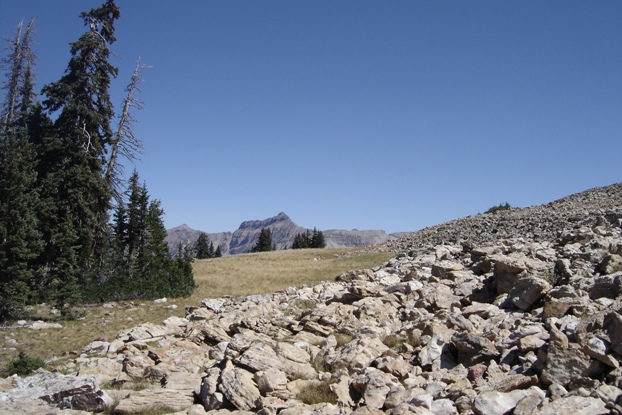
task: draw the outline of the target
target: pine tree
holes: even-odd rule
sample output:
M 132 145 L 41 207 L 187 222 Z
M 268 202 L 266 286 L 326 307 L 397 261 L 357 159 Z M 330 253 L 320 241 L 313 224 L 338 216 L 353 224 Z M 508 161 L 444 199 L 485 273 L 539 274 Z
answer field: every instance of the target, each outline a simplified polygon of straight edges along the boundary
M 36 175 L 33 166 L 34 153 L 25 133 L 13 132 L 6 137 L 0 145 L 0 319 L 18 315 L 21 310 L 37 294 L 35 267 L 36 260 L 43 248 L 42 237 L 36 212 L 39 205 L 39 196 L 36 186 Z
M 140 270 L 144 268 L 144 251 L 147 244 L 148 233 L 147 226 L 147 221 L 149 201 L 149 197 L 145 184 L 140 185 L 138 173 L 135 169 L 130 179 L 127 194 L 128 199 L 127 208 L 127 237 L 126 248 L 127 252 L 126 259 L 126 268 L 129 275 L 133 275 L 137 269 Z
M 310 240 L 309 232 L 308 230 L 304 233 L 296 234 L 293 245 L 292 244 L 292 249 L 302 249 L 309 248 Z
M 18 25 L 17 34 L 11 42 L 11 55 L 2 62 L 10 68 L 4 88 L 8 91 L 2 109 L 3 116 L 0 125 L 0 320 L 18 316 L 25 305 L 37 296 L 36 260 L 42 250 L 42 240 L 37 213 L 39 206 L 39 195 L 34 167 L 36 155 L 29 136 L 30 117 L 36 105 L 35 100 L 32 66 L 34 65 L 35 56 L 30 47 L 34 21 L 31 22 L 22 36 L 22 22 Z
M 255 246 L 251 250 L 251 252 L 265 252 L 275 250 L 275 246 L 273 244 L 272 239 L 272 235 L 270 229 L 262 228 L 257 242 Z
M 310 240 L 310 247 L 315 248 L 325 248 L 326 245 L 323 233 L 315 228 L 314 227 Z
M 148 299 L 165 296 L 188 296 L 196 288 L 192 271 L 192 250 L 179 245 L 176 258 L 172 258 L 165 241 L 166 231 L 162 218 L 163 212 L 159 200 L 150 200 L 145 183 L 141 184 L 138 174 L 135 170 L 129 181 L 125 197 L 116 208 L 112 227 L 114 231 L 114 251 L 117 255 L 115 275 L 103 283 L 98 291 L 101 295 L 97 299 L 101 301 L 113 299 Z
M 43 106 L 35 99 L 33 70 L 35 57 L 30 47 L 33 30 L 33 21 L 24 31 L 20 22 L 15 38 L 11 40 L 10 55 L 1 63 L 8 71 L 3 87 L 7 92 L 5 101 L 0 107 L 0 320 L 18 315 L 24 305 L 36 301 L 48 301 L 65 311 L 64 305 L 89 300 L 148 298 L 159 296 L 187 296 L 196 288 L 192 273 L 192 252 L 186 247 L 173 259 L 164 240 L 166 233 L 162 219 L 163 211 L 158 200 L 150 200 L 145 183 L 140 184 L 137 171 L 132 175 L 126 193 L 121 192 L 123 182 L 118 155 L 133 160 L 143 145 L 133 134 L 130 109 L 142 107 L 133 95 L 138 89 L 140 71 L 144 66 L 138 63 L 127 92 L 117 132 L 113 133 L 110 126 L 114 113 L 109 94 L 110 80 L 117 76 L 117 69 L 109 63 L 109 45 L 115 41 L 114 22 L 121 15 L 113 0 L 106 0 L 102 6 L 80 14 L 88 30 L 71 46 L 71 58 L 62 79 L 45 86 Z M 211 257 L 220 253 L 211 242 L 206 249 Z M 113 220 L 109 223 L 112 196 L 116 199 Z
M 293 245 L 292 244 L 292 249 L 317 248 L 323 248 L 326 246 L 324 236 L 322 232 L 314 228 L 312 233 L 308 228 L 304 233 L 296 234 Z
M 215 253 L 214 251 L 214 256 L 215 258 L 219 258 L 222 257 L 222 253 L 220 245 L 218 246 L 217 247 Z
M 41 153 L 42 160 L 48 165 L 41 180 L 46 207 L 43 220 L 44 230 L 47 234 L 46 267 L 49 271 L 49 278 L 57 289 L 54 301 L 58 305 L 75 302 L 79 297 L 79 287 L 86 285 L 99 269 L 106 251 L 108 212 L 110 205 L 111 189 L 105 179 L 103 169 L 107 147 L 111 144 L 112 136 L 110 122 L 114 114 L 109 94 L 110 80 L 117 75 L 117 69 L 108 62 L 110 53 L 109 45 L 115 41 L 114 22 L 121 15 L 113 0 L 108 0 L 103 6 L 81 14 L 88 31 L 71 44 L 71 58 L 64 76 L 58 81 L 47 85 L 42 89 L 45 96 L 44 107 L 49 114 L 58 114 L 53 126 L 54 136 L 45 141 Z
M 211 258 L 210 254 L 209 243 L 208 245 L 209 239 L 205 233 L 201 232 L 195 244 L 195 255 L 197 259 L 202 259 Z

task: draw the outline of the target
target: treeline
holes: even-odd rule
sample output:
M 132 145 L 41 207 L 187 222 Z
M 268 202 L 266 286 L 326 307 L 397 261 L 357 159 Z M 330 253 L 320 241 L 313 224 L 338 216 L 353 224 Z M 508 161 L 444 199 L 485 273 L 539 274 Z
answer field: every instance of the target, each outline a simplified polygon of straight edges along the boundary
M 142 143 L 134 135 L 132 129 L 132 109 L 140 109 L 141 103 L 135 98 L 143 66 L 138 62 L 120 112 L 116 117 L 110 98 L 109 87 L 119 71 L 109 61 L 110 45 L 116 41 L 114 23 L 120 16 L 119 9 L 113 0 L 108 0 L 100 7 L 81 14 L 86 30 L 70 47 L 71 56 L 64 75 L 57 81 L 44 86 L 39 94 L 35 93 L 34 78 L 33 21 L 26 25 L 20 22 L 15 35 L 9 42 L 7 56 L 3 58 L 6 80 L 2 86 L 5 93 L 0 116 L 0 320 L 20 316 L 25 305 L 43 302 L 51 303 L 66 313 L 73 304 L 90 301 L 189 295 L 195 288 L 189 255 L 181 251 L 174 259 L 168 252 L 160 202 L 151 198 L 135 170 L 126 184 L 121 159 L 132 160 L 140 154 Z
M 319 248 L 323 248 L 326 246 L 323 233 L 315 228 L 312 231 L 308 230 L 304 233 L 296 234 L 291 249 Z M 251 252 L 263 252 L 276 250 L 276 247 L 272 240 L 272 233 L 270 229 L 262 228 L 259 235 L 257 242 L 251 250 Z
M 304 233 L 296 235 L 291 249 L 317 248 L 324 248 L 326 245 L 323 233 L 314 228 L 312 232 L 308 230 Z

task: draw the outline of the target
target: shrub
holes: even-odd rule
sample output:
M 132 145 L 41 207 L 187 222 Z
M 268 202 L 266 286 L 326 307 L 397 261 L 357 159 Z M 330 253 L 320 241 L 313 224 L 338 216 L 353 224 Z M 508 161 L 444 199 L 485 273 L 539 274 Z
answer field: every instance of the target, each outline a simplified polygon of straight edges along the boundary
M 337 398 L 335 394 L 331 391 L 330 387 L 330 383 L 327 381 L 316 381 L 306 387 L 298 394 L 297 398 L 306 404 L 311 405 L 325 402 L 334 404 L 337 402 Z
M 41 358 L 35 357 L 29 355 L 23 351 L 20 351 L 18 357 L 14 359 L 7 364 L 7 369 L 11 375 L 16 374 L 23 376 L 30 374 L 31 372 L 44 366 L 45 366 L 45 362 Z
M 507 201 L 503 204 L 499 204 L 498 206 L 494 206 L 488 209 L 485 213 L 496 213 L 500 211 L 509 210 L 512 208 Z
M 395 350 L 399 349 L 400 346 L 404 344 L 404 342 L 398 335 L 394 334 L 392 334 L 385 336 L 382 340 L 383 344 L 388 347 Z
M 354 339 L 351 335 L 343 333 L 336 333 L 335 336 L 337 343 L 337 344 L 336 348 L 340 348 L 349 343 Z

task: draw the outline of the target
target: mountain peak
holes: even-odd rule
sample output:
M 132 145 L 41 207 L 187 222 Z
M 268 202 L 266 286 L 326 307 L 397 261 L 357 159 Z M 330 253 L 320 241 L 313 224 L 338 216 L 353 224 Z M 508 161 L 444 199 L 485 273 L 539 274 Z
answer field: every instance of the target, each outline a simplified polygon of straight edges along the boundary
M 168 230 L 171 231 L 188 231 L 188 230 L 192 231 L 195 229 L 190 228 L 187 224 L 183 224 L 181 225 Z
M 281 212 L 277 215 L 266 219 L 260 220 L 251 220 L 242 222 L 239 229 L 258 229 L 263 228 L 274 225 L 278 223 L 281 224 L 290 223 L 294 226 L 297 226 L 286 213 Z

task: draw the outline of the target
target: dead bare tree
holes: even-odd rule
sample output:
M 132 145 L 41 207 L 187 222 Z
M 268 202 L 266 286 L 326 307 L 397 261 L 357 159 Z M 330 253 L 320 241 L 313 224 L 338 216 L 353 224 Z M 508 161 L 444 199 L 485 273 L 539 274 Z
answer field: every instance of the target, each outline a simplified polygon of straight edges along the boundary
M 142 70 L 151 66 L 142 64 L 139 57 L 130 83 L 126 89 L 127 95 L 123 103 L 123 107 L 119 121 L 117 130 L 113 137 L 111 154 L 108 163 L 105 175 L 105 178 L 112 190 L 113 196 L 118 203 L 121 199 L 124 182 L 123 178 L 123 166 L 118 160 L 119 154 L 131 161 L 138 159 L 139 154 L 142 154 L 143 144 L 141 140 L 134 135 L 133 126 L 136 120 L 131 113 L 132 109 L 143 110 L 143 103 L 135 97 L 135 92 L 141 92 L 139 86 L 142 81 L 140 74 Z
M 15 37 L 11 39 L 5 39 L 10 43 L 5 49 L 10 51 L 9 55 L 2 60 L 2 66 L 7 68 L 6 80 L 1 88 L 7 90 L 6 98 L 2 108 L 2 120 L 5 124 L 6 128 L 11 128 L 11 125 L 15 119 L 20 93 L 20 86 L 24 79 L 27 69 L 33 67 L 35 62 L 36 57 L 31 46 L 35 20 L 31 20 L 24 31 L 23 26 L 23 18 L 18 24 Z

